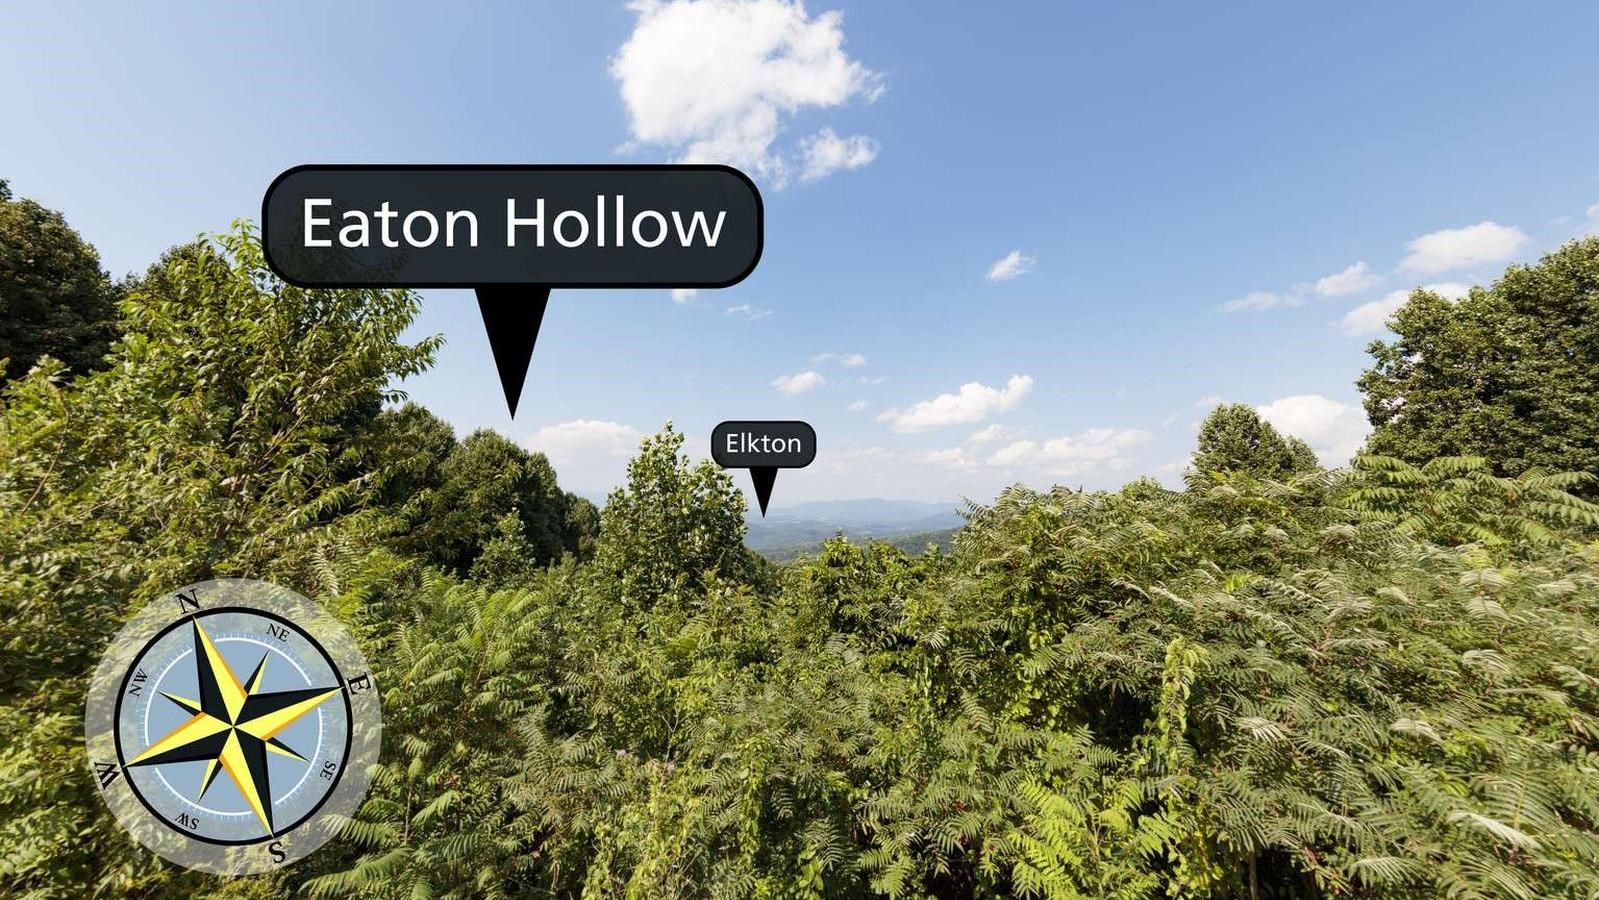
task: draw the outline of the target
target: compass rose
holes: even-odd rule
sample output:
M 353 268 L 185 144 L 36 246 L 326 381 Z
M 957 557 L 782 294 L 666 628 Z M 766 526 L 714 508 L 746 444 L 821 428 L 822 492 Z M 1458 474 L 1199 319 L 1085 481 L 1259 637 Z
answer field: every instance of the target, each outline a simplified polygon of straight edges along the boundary
M 104 799 L 131 834 L 160 855 L 187 866 L 230 876 L 263 871 L 295 861 L 328 840 L 359 803 L 378 755 L 381 713 L 375 683 L 362 654 L 344 627 L 316 604 L 288 590 L 262 582 L 224 579 L 190 586 L 142 610 L 115 638 L 91 684 L 85 729 L 92 769 Z
M 147 766 L 178 762 L 208 761 L 199 794 L 202 800 L 219 772 L 224 770 L 269 834 L 273 829 L 271 805 L 262 799 L 271 797 L 266 753 L 273 752 L 305 762 L 305 758 L 275 736 L 341 690 L 340 686 L 266 692 L 259 690 L 270 653 L 263 653 L 247 681 L 242 686 L 198 620 L 192 620 L 198 684 L 198 701 L 162 691 L 162 696 L 193 716 L 129 761 L 128 766 Z

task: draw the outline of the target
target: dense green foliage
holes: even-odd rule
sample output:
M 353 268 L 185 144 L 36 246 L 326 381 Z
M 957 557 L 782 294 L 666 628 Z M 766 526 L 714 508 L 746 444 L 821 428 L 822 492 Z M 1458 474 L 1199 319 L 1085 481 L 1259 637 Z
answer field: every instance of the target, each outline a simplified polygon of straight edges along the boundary
M 78 236 L 58 213 L 27 199 L 13 199 L 7 183 L 0 179 L 0 360 L 9 360 L 0 371 L 0 382 L 23 375 L 47 354 L 80 373 L 98 367 L 116 331 L 116 289 L 100 266 L 97 252 Z
M 487 431 L 458 442 L 448 426 L 414 405 L 377 412 L 399 379 L 427 365 L 435 342 L 400 343 L 417 301 L 405 292 L 300 290 L 274 280 L 247 230 L 172 254 L 122 302 L 127 329 L 103 371 L 71 379 L 57 366 L 17 379 L 0 398 L 0 890 L 14 896 L 653 897 L 1554 897 L 1599 895 L 1599 512 L 1577 496 L 1593 479 L 1458 455 L 1422 462 L 1363 455 L 1350 470 L 1323 471 L 1250 411 L 1224 407 L 1208 421 L 1185 491 L 1139 480 L 1114 493 L 1013 488 L 970 514 L 947 552 L 830 540 L 816 556 L 775 569 L 744 547 L 744 502 L 726 471 L 687 459 L 672 426 L 645 441 L 598 518 L 559 489 L 546 461 Z M 120 621 L 170 587 L 219 574 L 272 579 L 321 601 L 359 635 L 385 699 L 383 757 L 365 805 L 336 842 L 281 874 L 223 882 L 174 869 L 135 846 L 104 812 L 82 756 L 81 713 L 87 673 Z
M 268 273 L 253 235 L 241 231 L 170 259 L 162 293 L 135 289 L 122 303 L 126 334 L 114 345 L 109 369 L 70 381 L 60 368 L 40 368 L 8 387 L 0 420 L 0 637 L 6 660 L 0 672 L 0 842 L 11 849 L 0 859 L 0 882 L 19 890 L 75 896 L 74 884 L 122 891 L 167 879 L 166 869 L 133 849 L 106 816 L 82 770 L 82 704 L 89 671 L 115 629 L 135 608 L 174 586 L 217 575 L 254 576 L 303 586 L 321 566 L 332 524 L 346 530 L 366 527 L 358 514 L 372 479 L 351 469 L 365 436 L 352 428 L 383 400 L 391 379 L 419 371 L 430 359 L 434 341 L 406 347 L 398 337 L 415 312 L 415 297 L 396 292 L 304 290 L 281 284 Z
M 1201 424 L 1192 463 L 1194 472 L 1200 475 L 1223 472 L 1245 472 L 1260 478 L 1282 478 L 1317 469 L 1317 460 L 1311 448 L 1300 438 L 1283 435 L 1261 418 L 1255 408 L 1242 404 L 1225 404 L 1215 407 Z
M 457 444 L 450 427 L 420 407 L 408 405 L 396 411 L 386 411 L 378 424 L 387 456 L 374 461 L 380 467 L 392 459 L 399 474 L 385 483 L 384 495 L 410 527 L 395 540 L 398 547 L 453 572 L 466 575 L 494 540 L 499 553 L 514 552 L 536 568 L 558 560 L 564 553 L 589 554 L 598 526 L 598 512 L 588 500 L 559 490 L 555 472 L 542 453 L 530 453 L 492 430 L 479 430 Z
M 1473 455 L 1489 459 L 1498 473 L 1514 475 L 1530 469 L 1599 473 L 1599 267 L 1599 236 L 1566 244 L 1534 265 L 1510 267 L 1492 287 L 1475 289 L 1456 303 L 1428 291 L 1418 289 L 1393 317 L 1394 341 L 1375 341 L 1369 350 L 1375 362 L 1359 381 L 1374 429 L 1369 450 L 1419 463 L 1438 456 Z

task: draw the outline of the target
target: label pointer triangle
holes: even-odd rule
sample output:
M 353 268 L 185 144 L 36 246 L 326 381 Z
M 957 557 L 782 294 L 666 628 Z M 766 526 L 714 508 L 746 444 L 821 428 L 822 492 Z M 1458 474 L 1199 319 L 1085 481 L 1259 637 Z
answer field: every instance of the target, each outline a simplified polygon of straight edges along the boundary
M 749 468 L 762 517 L 765 517 L 777 472 L 777 467 L 769 466 L 759 466 Z
M 514 418 L 532 354 L 546 308 L 550 289 L 546 287 L 515 285 L 478 286 L 475 291 L 510 415 Z

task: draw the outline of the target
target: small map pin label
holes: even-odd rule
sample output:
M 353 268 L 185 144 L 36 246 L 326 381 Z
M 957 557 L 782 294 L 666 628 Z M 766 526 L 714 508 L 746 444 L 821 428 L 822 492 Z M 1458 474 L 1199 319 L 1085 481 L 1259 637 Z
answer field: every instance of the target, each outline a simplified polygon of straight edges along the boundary
M 509 410 L 514 417 L 551 288 L 721 288 L 738 283 L 753 271 L 762 253 L 764 212 L 758 188 L 734 167 L 712 165 L 304 165 L 282 172 L 267 189 L 262 206 L 263 251 L 270 267 L 288 283 L 304 288 L 474 288 Z
M 724 468 L 749 468 L 762 517 L 766 515 L 777 471 L 781 468 L 805 468 L 816 458 L 817 440 L 815 429 L 806 422 L 794 420 L 778 421 L 725 421 L 714 427 L 712 435 L 712 459 Z

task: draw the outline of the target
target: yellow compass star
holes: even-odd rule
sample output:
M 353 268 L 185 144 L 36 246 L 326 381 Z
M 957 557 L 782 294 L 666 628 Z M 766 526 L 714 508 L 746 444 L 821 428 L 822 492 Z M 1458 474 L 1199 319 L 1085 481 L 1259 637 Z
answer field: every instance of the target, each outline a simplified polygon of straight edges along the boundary
M 196 618 L 193 624 L 199 700 L 163 693 L 167 699 L 193 716 L 127 763 L 130 767 L 205 760 L 208 764 L 199 790 L 202 799 L 219 771 L 225 771 L 269 834 L 273 834 L 272 805 L 266 754 L 270 752 L 305 761 L 302 756 L 275 737 L 330 697 L 340 693 L 340 688 L 313 688 L 271 692 L 259 691 L 268 655 L 264 654 L 249 678 L 241 684 Z

